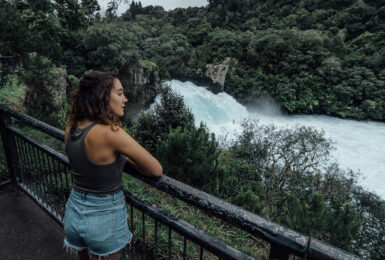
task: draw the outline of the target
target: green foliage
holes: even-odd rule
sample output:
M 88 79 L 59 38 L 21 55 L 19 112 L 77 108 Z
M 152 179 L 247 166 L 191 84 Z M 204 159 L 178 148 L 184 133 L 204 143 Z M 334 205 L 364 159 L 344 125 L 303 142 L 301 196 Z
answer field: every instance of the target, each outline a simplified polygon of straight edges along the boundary
M 100 7 L 97 1 L 98 0 L 82 0 L 81 3 L 82 8 L 83 8 L 86 19 L 88 23 L 92 23 L 95 18 L 98 17 L 98 13 L 95 12 L 100 11 Z
M 218 186 L 223 183 L 228 187 L 237 187 L 223 192 L 225 196 L 235 203 L 292 228 L 298 231 L 321 239 L 349 251 L 355 251 L 353 245 L 359 235 L 362 223 L 357 216 L 358 207 L 353 207 L 355 199 L 351 198 L 351 190 L 355 188 L 356 174 L 342 171 L 334 164 L 329 164 L 331 147 L 330 140 L 325 139 L 323 133 L 310 128 L 300 127 L 293 129 L 287 129 L 270 126 L 259 125 L 257 121 L 250 119 L 242 123 L 243 130 L 238 137 L 230 146 L 231 157 L 225 158 L 222 162 L 225 167 L 224 175 L 227 180 L 218 180 Z M 239 201 L 238 198 L 248 199 L 251 201 Z M 252 194 L 246 197 L 245 191 Z M 219 188 L 215 192 L 220 194 Z M 253 193 L 255 202 L 251 202 L 253 198 Z M 234 174 L 228 174 L 231 170 Z
M 364 97 L 364 93 L 383 96 L 382 89 L 385 82 L 377 72 L 383 67 L 384 61 L 383 46 L 385 42 L 384 23 L 378 21 L 378 17 L 382 17 L 382 9 L 376 7 L 378 3 L 351 0 L 335 2 L 301 1 L 287 3 L 282 1 L 270 2 L 240 0 L 242 1 L 209 1 L 209 6 L 205 10 L 185 11 L 181 10 L 170 12 L 172 23 L 183 30 L 178 30 L 187 36 L 187 40 L 196 48 L 197 61 L 188 63 L 189 68 L 195 67 L 184 74 L 198 78 L 205 74 L 199 69 L 207 63 L 216 63 L 226 57 L 234 57 L 240 61 L 238 66 L 229 72 L 226 78 L 226 91 L 242 102 L 247 102 L 262 95 L 269 94 L 276 98 L 289 113 L 321 113 L 363 119 L 384 120 L 383 106 L 377 101 L 368 103 Z M 351 78 L 360 77 L 363 71 L 373 72 L 370 83 L 357 81 L 354 87 Z M 256 69 L 260 71 L 262 78 L 255 74 Z M 362 68 L 357 70 L 357 66 Z
M 300 232 L 316 237 L 323 237 L 329 226 L 332 220 L 331 213 L 328 209 L 320 193 L 314 193 L 309 204 L 302 202 L 294 195 L 289 196 L 287 203 L 286 216 L 287 220 L 283 221 L 290 227 Z
M 69 30 L 76 30 L 85 27 L 86 23 L 85 11 L 78 2 L 77 0 L 55 0 L 56 4 L 57 15 L 62 26 L 63 27 Z M 91 11 L 92 9 L 92 3 L 91 5 Z
M 23 111 L 22 103 L 24 99 L 26 88 L 24 84 L 22 84 L 20 77 L 15 75 L 9 75 L 6 81 L 4 86 L 0 88 L 0 102 L 1 104 L 5 104 L 11 107 L 12 108 L 20 110 L 18 111 Z
M 353 190 L 354 199 L 353 203 L 358 219 L 361 225 L 361 229 L 359 230 L 359 234 L 353 243 L 354 251 L 358 254 L 367 259 L 382 259 L 385 255 L 385 226 L 383 225 L 385 217 L 385 201 L 378 196 L 359 187 Z
M 201 124 L 199 128 L 190 128 L 190 129 L 178 127 L 175 129 L 170 128 L 169 133 L 161 137 L 157 144 L 156 151 L 156 155 L 165 170 L 165 174 L 189 184 L 193 186 L 207 190 L 211 190 L 211 188 L 214 184 L 218 171 L 218 158 L 219 154 L 218 145 L 213 134 L 210 134 L 205 126 Z
M 289 196 L 285 222 L 289 227 L 306 234 L 326 240 L 335 245 L 348 251 L 352 251 L 352 243 L 358 238 L 359 232 L 360 224 L 357 218 L 355 209 L 349 204 L 335 206 L 331 208 L 327 206 L 320 193 L 314 193 L 309 204 L 302 202 L 294 195 Z
M 3 1 L 0 4 L 0 27 L 2 28 L 2 32 L 0 36 L 0 46 L 2 50 L 2 55 L 10 55 L 19 56 L 23 59 L 31 52 L 37 52 L 42 55 L 54 58 L 59 60 L 63 51 L 60 45 L 60 37 L 61 27 L 57 24 L 51 1 L 42 0 L 37 1 L 27 1 L 27 3 L 23 3 L 20 1 L 11 1 L 13 2 Z
M 148 112 L 144 112 L 139 115 L 134 128 L 135 137 L 146 149 L 155 154 L 157 141 L 169 133 L 170 129 L 183 128 L 190 130 L 194 128 L 194 118 L 192 113 L 186 108 L 182 97 L 172 92 L 170 88 L 165 85 L 161 90 L 160 99 L 160 103 L 155 105 L 154 109 Z
M 239 190 L 238 195 L 233 198 L 229 201 L 232 203 L 253 212 L 257 214 L 262 210 L 262 204 L 259 198 L 251 188 L 247 189 L 249 190 L 242 190 L 244 189 Z
M 66 89 L 66 85 L 62 86 L 59 81 L 59 77 L 67 76 L 61 74 L 48 58 L 42 57 L 35 54 L 30 54 L 26 68 L 22 76 L 23 80 L 27 86 L 27 91 L 25 101 L 25 105 L 27 109 L 27 113 L 36 118 L 61 129 L 65 128 L 66 119 L 68 106 L 67 107 L 66 96 L 62 94 Z
M 68 83 L 66 91 L 67 95 L 67 100 L 71 101 L 70 100 L 70 99 L 74 90 L 79 86 L 80 79 L 73 75 L 69 75 L 68 78 Z M 69 101 L 68 103 L 70 103 Z
M 101 23 L 96 25 L 92 25 L 88 27 L 84 34 L 84 47 L 88 55 L 87 63 L 91 65 L 96 69 L 118 73 L 125 75 L 127 75 L 128 69 L 137 64 L 139 56 L 135 42 L 136 36 L 127 29 L 123 24 L 113 23 Z
M 85 71 L 97 69 L 118 73 L 124 85 L 129 85 L 130 101 L 140 101 L 147 98 L 153 89 L 136 87 L 134 72 L 138 67 L 144 68 L 145 77 L 158 70 L 160 78 L 179 77 L 205 79 L 206 65 L 219 63 L 229 56 L 233 61 L 226 76 L 225 90 L 241 102 L 250 102 L 261 96 L 273 96 L 288 113 L 316 113 L 363 119 L 385 120 L 385 23 L 385 8 L 381 2 L 372 0 L 362 1 L 349 0 L 321 1 L 306 0 L 294 1 L 210 0 L 207 7 L 178 9 L 166 12 L 162 7 L 142 7 L 140 2 L 132 1 L 129 10 L 119 18 L 116 14 L 117 1 L 110 2 L 105 18 L 100 16 L 97 1 L 92 0 L 28 1 L 0 1 L 0 43 L 1 55 L 13 55 L 20 59 L 24 73 L 22 79 L 27 85 L 25 104 L 29 114 L 61 128 L 65 126 L 66 104 L 55 108 L 56 101 L 51 92 L 58 78 L 57 68 L 66 68 L 69 75 L 66 89 L 67 101 Z M 262 126 L 252 121 L 243 123 L 243 131 L 235 141 L 226 148 L 219 148 L 205 127 L 195 127 L 193 115 L 184 105 L 183 99 L 166 88 L 162 88 L 161 103 L 150 112 L 142 113 L 132 127 L 134 137 L 151 152 L 158 155 L 169 174 L 240 206 L 369 259 L 384 259 L 384 245 L 384 201 L 377 196 L 357 186 L 357 175 L 351 171 L 344 171 L 330 161 L 331 142 L 321 133 L 309 128 L 281 129 L 271 126 Z M 24 86 L 0 96 L 11 104 L 16 104 L 23 93 Z M 10 85 L 20 85 L 11 80 Z
M 6 1 L 1 3 L 0 25 L 3 30 L 0 36 L 0 46 L 4 54 L 25 57 L 31 52 L 50 58 L 56 65 L 66 67 L 69 74 L 79 77 L 88 69 L 97 69 L 118 72 L 125 85 L 131 86 L 129 95 L 133 101 L 140 101 L 149 97 L 134 85 L 134 72 L 139 60 L 147 60 L 156 63 L 161 78 L 186 77 L 206 80 L 206 64 L 211 63 L 217 64 L 227 57 L 235 58 L 240 62 L 227 73 L 225 87 L 226 91 L 240 101 L 247 102 L 255 98 L 268 94 L 281 103 L 283 108 L 290 113 L 317 113 L 361 119 L 385 120 L 383 67 L 385 63 L 385 26 L 382 20 L 384 7 L 375 1 L 360 1 L 346 0 L 325 2 L 302 0 L 297 2 L 236 0 L 228 1 L 209 1 L 207 8 L 196 8 L 178 9 L 167 12 L 161 7 L 155 6 L 142 7 L 141 3 L 132 1 L 129 10 L 120 17 L 116 16 L 117 1 L 111 1 L 105 18 L 98 16 L 99 7 L 96 1 L 58 0 L 54 2 L 41 0 L 37 1 Z
M 335 245 L 338 247 L 343 248 L 348 251 L 352 251 L 352 242 L 357 238 L 359 227 L 360 229 L 360 223 L 358 222 L 355 210 L 351 205 L 347 203 L 339 206 L 333 214 L 334 218 L 329 226 L 329 232 L 334 233 L 330 240 L 330 243 Z

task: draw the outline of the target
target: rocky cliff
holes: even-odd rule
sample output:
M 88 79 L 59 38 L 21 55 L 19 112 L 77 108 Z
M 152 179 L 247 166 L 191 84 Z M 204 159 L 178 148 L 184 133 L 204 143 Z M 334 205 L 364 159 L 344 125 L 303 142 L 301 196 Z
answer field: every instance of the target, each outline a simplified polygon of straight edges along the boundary
M 226 76 L 228 72 L 230 67 L 236 64 L 237 62 L 234 58 L 226 57 L 223 62 L 222 62 L 218 64 L 208 64 L 206 65 L 206 69 L 205 76 L 211 79 L 212 83 L 214 84 L 218 84 L 220 87 L 222 91 L 224 91 L 225 83 Z
M 136 86 L 131 87 L 130 92 L 137 97 L 129 101 L 126 106 L 126 113 L 125 117 L 132 120 L 136 118 L 140 111 L 144 109 L 151 103 L 152 103 L 160 87 L 160 82 L 159 71 L 158 66 L 154 63 L 150 61 L 141 60 L 138 65 L 134 70 L 134 85 Z

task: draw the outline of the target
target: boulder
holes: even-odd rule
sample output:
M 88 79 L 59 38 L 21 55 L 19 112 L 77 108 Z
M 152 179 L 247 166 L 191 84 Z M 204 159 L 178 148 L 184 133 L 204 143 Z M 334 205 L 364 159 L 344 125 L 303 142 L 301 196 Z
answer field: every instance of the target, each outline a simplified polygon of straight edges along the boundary
M 222 62 L 218 64 L 208 64 L 206 65 L 206 69 L 205 76 L 211 79 L 212 83 L 217 84 L 219 85 L 222 91 L 224 91 L 225 82 L 226 76 L 231 65 L 234 62 L 232 58 L 226 57 L 223 62 Z

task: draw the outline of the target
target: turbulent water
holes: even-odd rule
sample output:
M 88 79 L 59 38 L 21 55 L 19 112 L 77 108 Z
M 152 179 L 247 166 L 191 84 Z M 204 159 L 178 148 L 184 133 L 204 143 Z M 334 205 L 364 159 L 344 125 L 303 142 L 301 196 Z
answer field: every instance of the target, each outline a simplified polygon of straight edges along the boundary
M 142 0 L 140 1 L 143 7 L 150 6 L 148 5 L 157 6 L 161 6 L 166 10 L 172 10 L 176 8 L 198 7 L 200 7 L 204 6 L 208 4 L 207 0 L 196 0 L 192 1 L 180 0 Z M 116 13 L 120 14 L 124 13 L 129 7 L 131 1 L 126 2 L 122 0 Z M 108 3 L 112 0 L 98 0 L 98 4 L 100 5 L 102 13 L 104 13 L 108 6 Z M 139 1 L 134 1 L 137 2 Z
M 168 82 L 173 91 L 183 96 L 186 104 L 191 110 L 195 117 L 195 121 L 198 126 L 201 121 L 205 122 L 209 129 L 217 135 L 223 135 L 227 134 L 231 139 L 232 133 L 240 130 L 239 122 L 243 119 L 252 116 L 258 118 L 261 124 L 272 124 L 284 127 L 293 127 L 301 125 L 310 126 L 316 129 L 324 131 L 326 136 L 332 139 L 336 148 L 334 155 L 335 158 L 342 168 L 349 168 L 355 171 L 360 171 L 363 178 L 359 179 L 360 184 L 379 195 L 385 200 L 385 124 L 380 122 L 348 120 L 325 116 L 309 116 L 305 115 L 297 116 L 292 116 L 282 115 L 278 105 L 271 100 L 257 100 L 254 109 L 250 112 L 232 97 L 225 93 L 214 94 L 203 87 L 199 87 L 190 82 L 183 82 L 176 80 L 172 80 Z M 158 96 L 155 102 L 159 102 Z

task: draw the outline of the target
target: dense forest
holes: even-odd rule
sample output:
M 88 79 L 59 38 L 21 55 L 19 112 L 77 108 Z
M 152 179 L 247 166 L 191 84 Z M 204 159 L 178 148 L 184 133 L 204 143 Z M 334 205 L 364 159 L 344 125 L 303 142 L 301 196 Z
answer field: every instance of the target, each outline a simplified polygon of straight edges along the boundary
M 140 2 L 132 1 L 128 10 L 119 17 L 116 13 L 118 1 L 110 1 L 106 13 L 102 15 L 96 0 L 8 0 L 0 2 L 0 54 L 17 57 L 19 69 L 18 82 L 27 85 L 24 112 L 60 128 L 64 129 L 72 92 L 85 72 L 96 69 L 118 73 L 132 103 L 150 100 L 158 93 L 162 94 L 161 102 L 153 111 L 139 114 L 136 121 L 122 119 L 126 129 L 144 146 L 159 158 L 167 174 L 279 223 L 368 259 L 385 259 L 385 201 L 357 184 L 358 174 L 341 168 L 331 160 L 332 144 L 322 133 L 303 126 L 292 130 L 261 125 L 253 120 L 243 122 L 243 132 L 233 141 L 222 146 L 203 124 L 198 127 L 194 126 L 194 117 L 184 104 L 183 99 L 168 89 L 137 84 L 136 71 L 140 67 L 150 79 L 150 85 L 155 83 L 154 71 L 159 79 L 181 78 L 207 82 L 207 64 L 220 64 L 228 59 L 229 69 L 225 81 L 224 90 L 243 103 L 248 104 L 258 97 L 271 96 L 289 113 L 316 113 L 361 119 L 385 120 L 385 2 L 370 0 L 301 0 L 297 1 L 221 0 L 209 0 L 207 7 L 180 9 L 166 11 L 160 6 L 142 6 Z M 64 77 L 64 98 L 60 86 Z
M 79 2 L 75 0 L 41 1 L 16 1 L 5 1 L 1 14 L 2 41 L 1 48 L 2 55 L 14 55 L 24 61 L 32 51 L 47 58 L 57 66 L 65 66 L 69 75 L 80 77 L 84 71 L 91 68 L 117 72 L 128 81 L 133 79 L 133 68 L 141 61 L 147 61 L 158 68 L 161 78 L 186 78 L 207 81 L 205 74 L 207 64 L 218 64 L 230 57 L 230 69 L 226 76 L 225 91 L 244 104 L 252 102 L 255 98 L 268 95 L 274 97 L 288 113 L 315 113 L 362 119 L 385 120 L 385 2 L 376 0 L 358 0 L 320 1 L 316 0 L 280 1 L 213 0 L 204 8 L 177 9 L 167 12 L 160 6 L 143 6 L 138 2 L 132 2 L 129 9 L 120 16 L 116 16 L 116 3 L 111 2 L 104 18 L 99 15 L 97 1 L 91 0 Z M 139 90 L 132 93 L 135 100 L 143 98 L 143 93 Z

